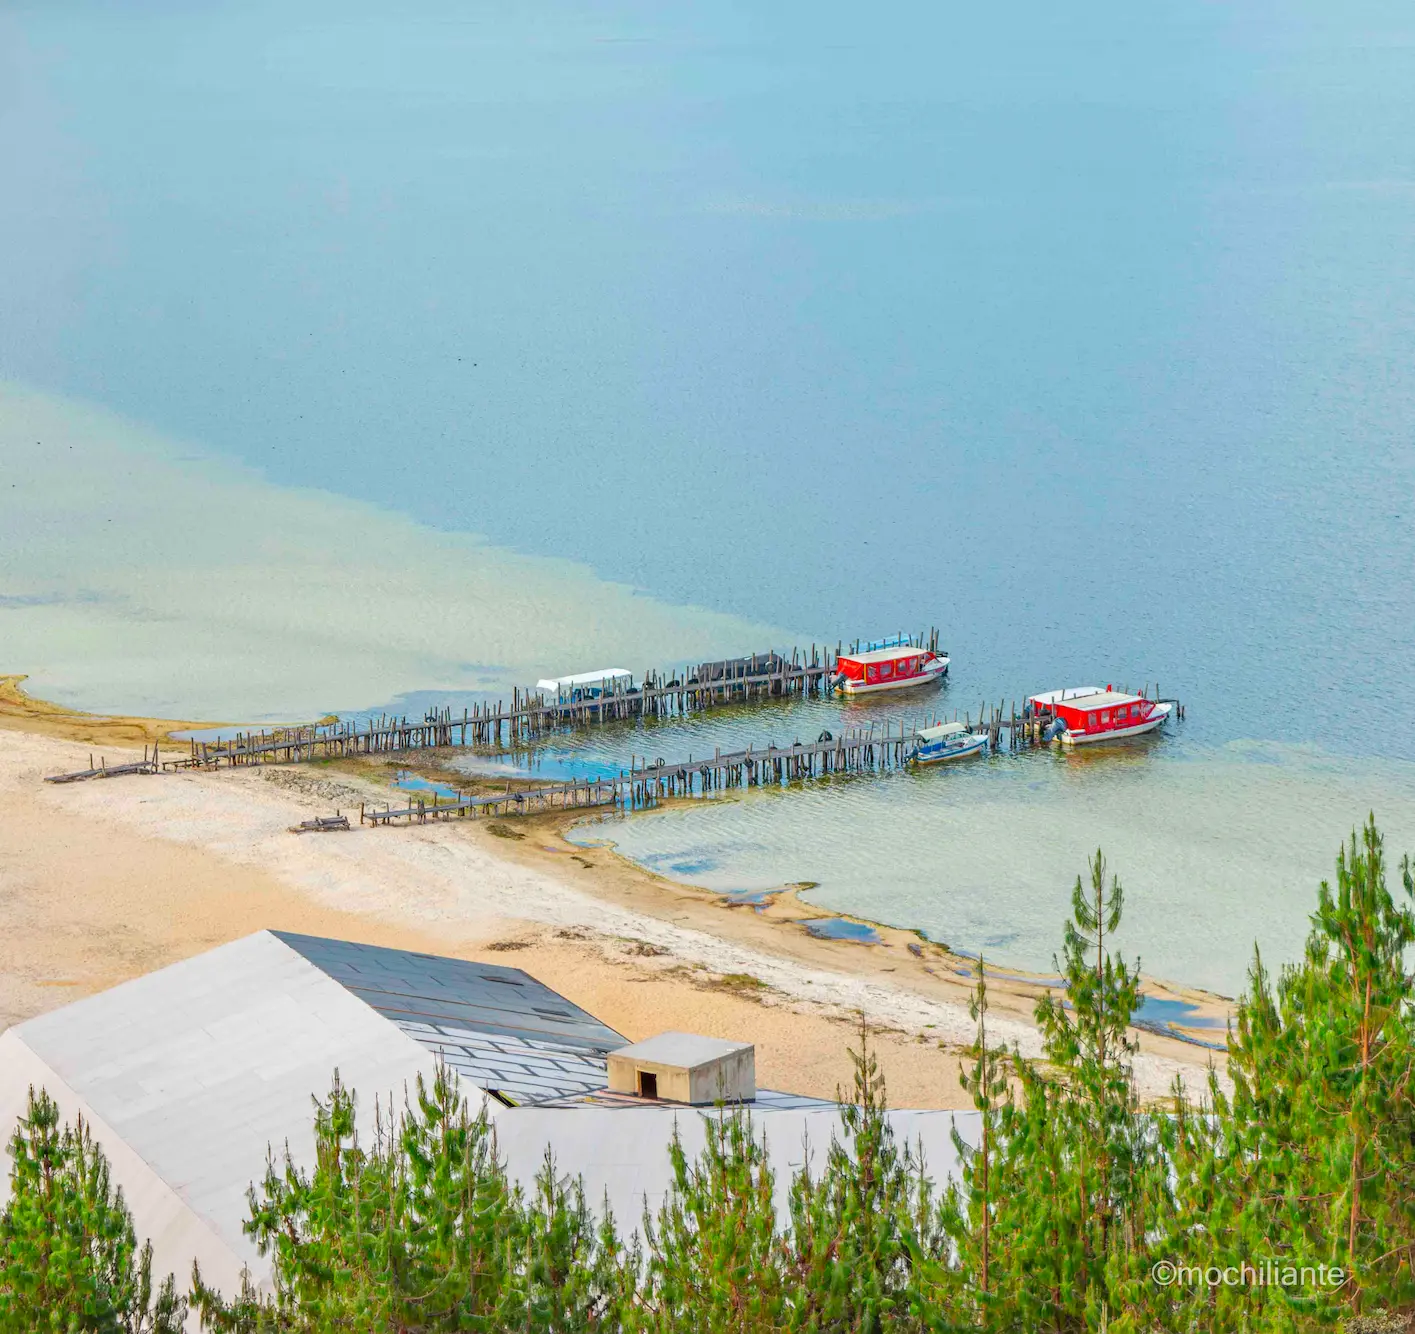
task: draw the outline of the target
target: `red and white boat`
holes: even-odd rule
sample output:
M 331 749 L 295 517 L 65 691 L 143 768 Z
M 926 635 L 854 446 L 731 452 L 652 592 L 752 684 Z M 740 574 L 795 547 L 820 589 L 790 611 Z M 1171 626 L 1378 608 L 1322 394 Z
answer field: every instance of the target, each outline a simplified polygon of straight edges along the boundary
M 950 660 L 947 655 L 907 644 L 878 648 L 839 657 L 836 663 L 835 690 L 848 696 L 914 687 L 938 681 L 947 674 Z
M 1114 690 L 1109 685 L 1105 688 L 1086 686 L 1050 691 L 1030 697 L 1028 702 L 1036 715 L 1053 720 L 1046 734 L 1064 745 L 1087 744 L 1136 736 L 1159 729 L 1172 713 L 1173 705 Z

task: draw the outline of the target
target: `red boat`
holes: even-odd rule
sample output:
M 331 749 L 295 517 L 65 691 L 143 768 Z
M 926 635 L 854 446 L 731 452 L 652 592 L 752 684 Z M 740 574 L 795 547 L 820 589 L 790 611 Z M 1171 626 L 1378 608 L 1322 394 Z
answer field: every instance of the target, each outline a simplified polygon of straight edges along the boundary
M 1054 720 L 1047 730 L 1048 736 L 1064 745 L 1073 745 L 1125 738 L 1149 732 L 1162 726 L 1172 712 L 1172 704 L 1153 701 L 1145 697 L 1114 691 L 1110 685 L 1104 688 L 1087 686 L 1052 691 L 1030 697 L 1028 702 L 1035 714 Z
M 917 686 L 937 681 L 947 674 L 950 660 L 947 655 L 906 644 L 859 652 L 838 658 L 836 664 L 835 690 L 848 696 Z

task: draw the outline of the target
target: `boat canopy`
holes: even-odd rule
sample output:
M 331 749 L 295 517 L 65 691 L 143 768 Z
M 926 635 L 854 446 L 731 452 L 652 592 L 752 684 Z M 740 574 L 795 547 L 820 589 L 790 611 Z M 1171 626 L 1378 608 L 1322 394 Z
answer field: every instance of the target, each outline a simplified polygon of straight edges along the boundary
M 1083 686 L 1050 691 L 1029 697 L 1029 702 L 1035 706 L 1050 707 L 1062 702 L 1067 702 L 1097 694 L 1105 693 L 1100 686 Z
M 842 653 L 838 661 L 860 664 L 872 664 L 897 661 L 911 657 L 924 658 L 934 656 L 928 650 L 913 646 L 906 645 L 894 647 L 877 649 L 855 653 Z
M 1097 709 L 1106 709 L 1144 702 L 1144 697 L 1117 691 L 1096 691 L 1085 695 L 1066 699 L 1064 703 L 1065 708 L 1081 711 L 1089 711 Z
M 544 692 L 557 693 L 578 688 L 599 686 L 607 687 L 614 682 L 632 682 L 632 673 L 626 669 L 614 668 L 607 668 L 555 678 L 540 679 L 537 683 L 537 690 Z
M 927 742 L 934 741 L 966 734 L 969 730 L 966 723 L 955 721 L 940 724 L 919 730 L 916 735 L 919 740 Z

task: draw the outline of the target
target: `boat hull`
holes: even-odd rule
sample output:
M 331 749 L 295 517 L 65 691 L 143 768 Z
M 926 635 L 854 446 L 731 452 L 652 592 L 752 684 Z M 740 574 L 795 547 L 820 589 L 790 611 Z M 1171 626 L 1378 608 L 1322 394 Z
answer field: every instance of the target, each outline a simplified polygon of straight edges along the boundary
M 1058 739 L 1063 746 L 1075 746 L 1129 738 L 1157 730 L 1168 720 L 1172 707 L 1167 704 L 1159 704 L 1149 717 L 1131 726 L 1092 733 L 1064 731 Z
M 917 754 L 913 757 L 915 763 L 922 765 L 937 764 L 984 754 L 987 748 L 987 739 L 979 736 L 974 743 L 948 751 L 929 755 Z
M 835 688 L 837 693 L 849 697 L 879 692 L 912 688 L 937 682 L 947 675 L 949 663 L 945 660 L 941 665 L 902 680 L 896 679 L 884 682 L 860 683 L 850 680 L 839 682 Z

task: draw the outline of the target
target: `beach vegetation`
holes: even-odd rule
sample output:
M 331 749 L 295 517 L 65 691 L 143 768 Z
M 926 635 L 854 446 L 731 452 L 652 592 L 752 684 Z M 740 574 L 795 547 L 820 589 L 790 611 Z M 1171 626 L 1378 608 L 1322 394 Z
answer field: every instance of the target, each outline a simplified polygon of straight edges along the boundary
M 194 1272 L 191 1300 L 205 1328 L 225 1334 L 351 1330 L 420 1334 L 444 1330 L 818 1332 L 849 1334 L 1091 1334 L 1300 1334 L 1322 1330 L 1383 1334 L 1412 1329 L 1415 1293 L 1415 985 L 1407 962 L 1415 942 L 1415 876 L 1407 859 L 1393 877 L 1373 819 L 1339 852 L 1334 880 L 1321 882 L 1304 954 L 1273 977 L 1257 955 L 1228 1036 L 1228 1082 L 1212 1066 L 1197 1090 L 1178 1080 L 1162 1105 L 1141 1103 L 1133 1067 L 1141 972 L 1121 951 L 1126 897 L 1100 851 L 1075 885 L 1057 966 L 1067 985 L 1037 1003 L 1042 1052 L 1035 1060 L 992 1039 L 986 971 L 980 960 L 970 1010 L 976 1031 L 959 1076 L 975 1120 L 953 1140 L 956 1168 L 944 1178 L 897 1136 L 864 1021 L 850 1049 L 854 1073 L 830 1144 L 801 1146 L 791 1178 L 778 1180 L 763 1123 L 740 1105 L 705 1113 L 696 1152 L 674 1133 L 668 1195 L 627 1233 L 548 1157 L 530 1189 L 511 1182 L 486 1113 L 475 1113 L 446 1069 L 416 1088 L 399 1114 L 376 1107 L 371 1138 L 360 1138 L 355 1094 L 337 1080 L 314 1107 L 314 1167 L 272 1155 L 249 1197 L 248 1232 L 273 1268 L 270 1292 L 216 1293 Z M 164 1330 L 180 1304 L 168 1282 L 154 1298 L 149 1264 L 85 1126 L 60 1129 L 54 1104 L 36 1094 L 12 1141 L 14 1196 L 0 1224 L 0 1329 Z M 4 1324 L 4 1313 L 39 1294 L 71 1323 Z
M 83 1117 L 62 1125 L 58 1107 L 46 1091 L 30 1089 L 26 1107 L 7 1145 L 11 1161 L 8 1198 L 0 1215 L 0 1334 L 39 1334 L 43 1330 L 71 1334 L 180 1334 L 188 1308 L 170 1275 L 153 1288 L 151 1242 L 138 1245 L 131 1216 L 120 1188 L 113 1187 L 109 1164 Z

